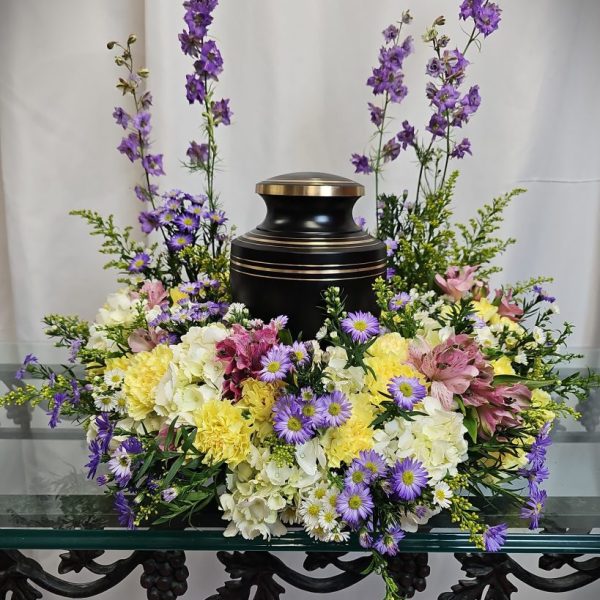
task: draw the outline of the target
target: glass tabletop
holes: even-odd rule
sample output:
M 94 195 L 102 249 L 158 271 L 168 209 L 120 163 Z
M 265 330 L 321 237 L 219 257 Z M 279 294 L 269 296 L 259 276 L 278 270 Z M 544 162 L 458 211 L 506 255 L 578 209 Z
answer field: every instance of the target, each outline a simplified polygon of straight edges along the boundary
M 48 429 L 45 405 L 0 408 L 0 549 L 97 549 L 260 550 L 287 550 L 352 551 L 361 549 L 356 538 L 344 545 L 313 542 L 303 531 L 291 529 L 282 538 L 248 540 L 222 537 L 225 525 L 216 506 L 208 510 L 191 524 L 131 531 L 119 527 L 110 499 L 102 494 L 95 483 L 86 479 L 87 446 L 84 432 L 74 423 L 64 419 L 55 430 Z M 595 430 L 600 421 L 600 391 L 576 407 L 583 415 L 582 421 L 561 421 L 555 427 L 552 435 L 554 443 L 549 452 L 550 479 L 546 487 L 549 499 L 540 531 L 530 532 L 515 510 L 500 501 L 483 502 L 479 506 L 492 522 L 506 521 L 510 527 L 505 550 L 509 552 L 556 553 L 600 553 L 600 433 Z M 409 552 L 466 552 L 475 550 L 466 534 L 459 532 L 445 516 L 439 515 L 417 533 L 407 535 L 402 550 Z M 32 351 L 45 364 L 58 365 L 66 360 L 66 354 L 52 346 L 0 345 L 0 394 L 16 383 L 14 375 L 24 354 Z M 586 350 L 584 359 L 570 368 L 599 368 L 599 350 Z

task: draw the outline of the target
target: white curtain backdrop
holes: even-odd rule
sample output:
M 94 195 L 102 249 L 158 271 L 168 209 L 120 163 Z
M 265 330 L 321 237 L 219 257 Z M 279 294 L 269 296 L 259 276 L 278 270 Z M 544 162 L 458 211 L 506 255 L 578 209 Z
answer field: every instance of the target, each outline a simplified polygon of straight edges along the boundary
M 198 111 L 188 106 L 182 84 L 191 62 L 180 53 L 177 34 L 182 28 L 182 2 L 165 0 L 0 0 L 0 342 L 41 342 L 40 318 L 48 312 L 78 313 L 90 319 L 116 284 L 113 274 L 100 270 L 103 259 L 82 223 L 66 214 L 75 207 L 115 214 L 118 223 L 136 225 L 140 205 L 132 191 L 140 172 L 115 150 L 121 133 L 110 115 L 122 98 L 113 85 L 119 73 L 105 42 L 138 33 L 137 58 L 152 71 L 149 86 L 154 96 L 154 149 L 165 154 L 164 186 L 200 191 L 202 181 L 179 166 L 190 140 L 200 136 Z M 471 138 L 474 156 L 463 161 L 456 199 L 458 219 L 469 217 L 482 202 L 518 186 L 529 189 L 508 212 L 503 232 L 520 240 L 503 258 L 503 281 L 514 281 L 535 274 L 553 274 L 557 282 L 549 288 L 559 299 L 563 317 L 578 326 L 571 343 L 576 347 L 600 346 L 599 294 L 600 290 L 600 123 L 597 112 L 600 89 L 600 3 L 596 0 L 499 0 L 504 12 L 500 30 L 485 41 L 482 54 L 473 54 L 467 81 L 481 85 L 482 107 L 464 132 Z M 446 14 L 453 39 L 463 35 L 457 20 L 457 0 L 222 0 L 212 29 L 226 61 L 220 92 L 233 100 L 234 126 L 218 130 L 224 164 L 217 183 L 231 220 L 242 231 L 258 223 L 263 213 L 262 201 L 253 192 L 255 181 L 289 171 L 316 170 L 354 177 L 348 156 L 364 150 L 372 130 L 365 104 L 372 98 L 364 83 L 376 59 L 381 31 L 408 7 L 416 18 L 410 28 L 416 40 L 437 15 Z M 428 110 L 424 96 L 426 48 L 418 41 L 416 53 L 405 62 L 410 95 L 395 113 L 399 121 L 407 118 L 423 131 Z M 213 557 L 193 556 L 191 597 L 207 597 L 224 578 Z M 415 188 L 415 165 L 404 156 L 387 171 L 385 185 L 389 191 Z M 451 561 L 431 558 L 434 574 L 425 597 L 432 598 L 455 582 L 459 572 Z M 336 597 L 377 598 L 382 588 L 372 581 Z M 145 598 L 133 580 L 104 597 Z M 356 214 L 372 215 L 372 182 L 362 180 L 368 191 Z M 564 596 L 579 599 L 598 597 L 594 588 Z M 518 598 L 538 598 L 524 589 Z M 57 556 L 37 553 L 54 563 Z

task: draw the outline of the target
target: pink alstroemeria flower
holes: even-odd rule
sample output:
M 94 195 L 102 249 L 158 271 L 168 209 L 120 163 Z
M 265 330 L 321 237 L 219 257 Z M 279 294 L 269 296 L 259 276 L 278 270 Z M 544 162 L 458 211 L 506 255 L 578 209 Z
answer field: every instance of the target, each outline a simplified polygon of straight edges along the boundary
M 154 281 L 145 281 L 140 290 L 140 292 L 147 295 L 148 309 L 151 309 L 160 304 L 167 298 L 167 293 L 161 281 L 152 280 Z
M 524 311 L 517 304 L 512 302 L 512 289 L 505 293 L 501 290 L 496 290 L 496 299 L 501 301 L 498 307 L 498 315 L 509 318 L 510 320 L 517 321 L 522 317 Z
M 446 269 L 445 278 L 436 273 L 435 281 L 445 294 L 452 297 L 456 301 L 460 300 L 469 292 L 476 282 L 475 279 L 475 273 L 479 267 L 466 266 L 462 267 L 452 266 Z
M 150 351 L 165 340 L 168 333 L 158 328 L 152 328 L 149 330 L 139 328 L 133 331 L 132 331 L 128 338 L 128 344 L 133 353 L 137 353 L 146 351 Z
M 479 421 L 479 428 L 480 434 L 484 437 L 491 437 L 499 427 L 504 429 L 518 426 L 522 424 L 522 420 L 520 414 L 525 408 L 529 406 L 531 398 L 531 391 L 523 384 L 518 383 L 511 386 L 499 386 L 494 389 L 494 401 L 477 407 L 477 413 Z

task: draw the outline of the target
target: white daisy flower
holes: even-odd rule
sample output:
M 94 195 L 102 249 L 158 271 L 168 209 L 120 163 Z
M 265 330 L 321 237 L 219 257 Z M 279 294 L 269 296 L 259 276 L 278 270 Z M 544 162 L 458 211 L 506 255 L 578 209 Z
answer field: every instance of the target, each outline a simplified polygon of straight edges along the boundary
M 336 509 L 331 508 L 327 508 L 320 512 L 318 523 L 321 528 L 326 531 L 331 532 L 338 524 L 337 517 L 338 517 Z
M 125 372 L 121 369 L 112 369 L 105 372 L 103 378 L 105 383 L 108 387 L 113 388 L 119 387 L 122 383 L 125 376 Z
M 346 542 L 348 541 L 350 536 L 350 532 L 348 531 L 342 531 L 336 530 L 332 532 L 331 533 L 331 541 L 338 543 Z
M 313 528 L 319 526 L 319 518 L 322 511 L 323 505 L 318 501 L 314 500 L 310 500 L 302 503 L 300 510 L 300 515 L 305 526 L 309 528 Z
M 441 481 L 435 486 L 433 494 L 433 499 L 434 503 L 438 505 L 442 508 L 450 508 L 450 499 L 453 495 L 452 491 L 446 482 Z
M 117 405 L 116 398 L 112 395 L 104 395 L 95 397 L 94 403 L 95 407 L 102 412 L 108 412 L 113 410 Z

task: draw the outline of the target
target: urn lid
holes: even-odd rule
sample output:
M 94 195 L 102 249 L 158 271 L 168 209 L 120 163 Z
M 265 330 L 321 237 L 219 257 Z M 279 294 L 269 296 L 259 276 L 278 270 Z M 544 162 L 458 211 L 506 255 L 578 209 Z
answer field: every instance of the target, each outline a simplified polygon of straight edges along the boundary
M 260 182 L 256 184 L 256 192 L 261 195 L 278 196 L 297 196 L 342 197 L 357 198 L 364 195 L 364 186 L 356 182 L 346 178 L 326 173 L 316 172 L 297 172 L 276 176 Z

